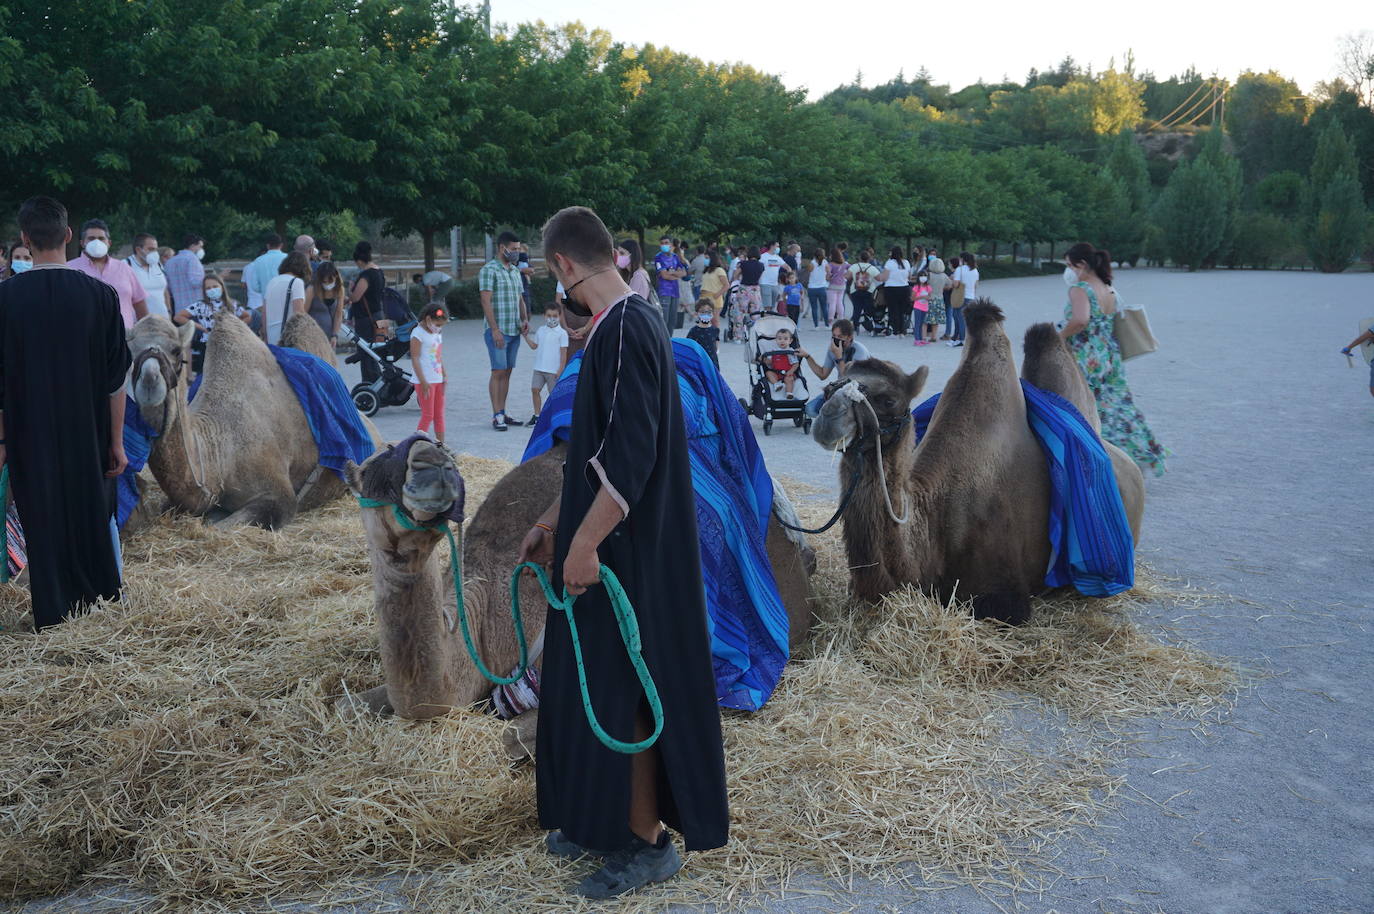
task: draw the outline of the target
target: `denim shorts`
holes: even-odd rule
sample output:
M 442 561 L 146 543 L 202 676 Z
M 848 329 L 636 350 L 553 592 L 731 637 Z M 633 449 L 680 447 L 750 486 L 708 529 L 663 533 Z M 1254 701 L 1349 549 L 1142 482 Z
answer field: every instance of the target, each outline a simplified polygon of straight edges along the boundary
M 489 326 L 484 332 L 484 341 L 488 351 L 491 370 L 511 370 L 515 368 L 519 352 L 520 336 L 503 334 L 505 342 L 505 349 L 496 348 L 493 342 L 492 330 Z

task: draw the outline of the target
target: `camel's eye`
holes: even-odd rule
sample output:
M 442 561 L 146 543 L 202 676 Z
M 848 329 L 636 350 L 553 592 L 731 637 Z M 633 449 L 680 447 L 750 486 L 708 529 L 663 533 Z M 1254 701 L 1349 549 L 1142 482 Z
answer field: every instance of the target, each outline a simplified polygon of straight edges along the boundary
M 894 397 L 890 396 L 885 396 L 881 399 L 884 406 L 890 408 L 896 405 L 896 401 Z

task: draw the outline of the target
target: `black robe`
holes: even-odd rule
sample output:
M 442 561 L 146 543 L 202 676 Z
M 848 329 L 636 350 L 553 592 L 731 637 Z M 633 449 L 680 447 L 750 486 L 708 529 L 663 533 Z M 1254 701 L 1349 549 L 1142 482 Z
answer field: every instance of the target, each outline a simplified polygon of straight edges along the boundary
M 571 436 L 566 457 L 554 566 L 554 587 L 562 593 L 562 566 L 573 537 L 601 487 L 608 484 L 628 514 L 599 547 L 600 561 L 615 571 L 636 611 L 646 663 L 661 695 L 665 724 L 658 742 L 660 818 L 683 835 L 688 851 L 720 847 L 727 841 L 728 815 L 721 729 L 714 682 L 689 454 L 672 351 L 660 311 L 636 295 L 611 307 L 587 344 L 574 403 Z M 550 607 L 545 641 L 537 748 L 537 788 L 540 824 L 593 851 L 614 852 L 633 838 L 628 826 L 631 756 L 609 750 L 598 741 L 585 718 L 566 616 Z M 597 585 L 578 598 L 574 607 L 593 707 L 605 731 L 624 742 L 634 741 L 635 711 L 647 703 L 624 647 L 605 588 Z
M 113 287 L 74 269 L 40 267 L 0 283 L 0 401 L 3 405 L 11 488 L 25 532 L 35 628 L 57 624 L 79 607 L 119 596 L 120 582 L 110 527 L 115 498 L 115 481 L 104 476 L 109 460 L 111 394 L 122 391 L 130 362 L 118 297 Z

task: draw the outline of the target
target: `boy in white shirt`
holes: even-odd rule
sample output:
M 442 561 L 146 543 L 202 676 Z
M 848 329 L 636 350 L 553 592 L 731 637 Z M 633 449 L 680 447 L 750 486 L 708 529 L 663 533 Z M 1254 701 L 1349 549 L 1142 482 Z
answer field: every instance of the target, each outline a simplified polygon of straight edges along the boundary
M 527 329 L 524 336 L 527 343 L 535 352 L 532 382 L 532 397 L 534 414 L 527 424 L 532 427 L 538 419 L 541 408 L 541 396 L 545 388 L 551 393 L 567 362 L 569 338 L 560 321 L 560 307 L 556 304 L 548 304 L 544 311 L 545 324 L 532 335 Z

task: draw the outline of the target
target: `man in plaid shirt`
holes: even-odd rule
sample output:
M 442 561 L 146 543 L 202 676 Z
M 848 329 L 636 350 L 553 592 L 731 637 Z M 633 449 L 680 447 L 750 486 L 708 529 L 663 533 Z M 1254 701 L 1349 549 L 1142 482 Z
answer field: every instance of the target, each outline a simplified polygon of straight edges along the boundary
M 204 255 L 204 239 L 196 233 L 188 233 L 183 240 L 182 250 L 168 261 L 163 268 L 173 300 L 173 310 L 174 314 L 201 300 L 203 293 L 203 285 L 205 272 L 202 262 Z
M 479 272 L 479 291 L 487 327 L 484 333 L 491 369 L 489 392 L 493 412 L 492 427 L 498 431 L 505 431 L 509 425 L 522 425 L 521 421 L 510 419 L 504 412 L 511 376 L 517 360 L 521 335 L 528 330 L 528 313 L 523 294 L 523 285 L 519 267 L 520 243 L 516 235 L 506 230 L 498 236 L 496 258 L 484 265 Z

